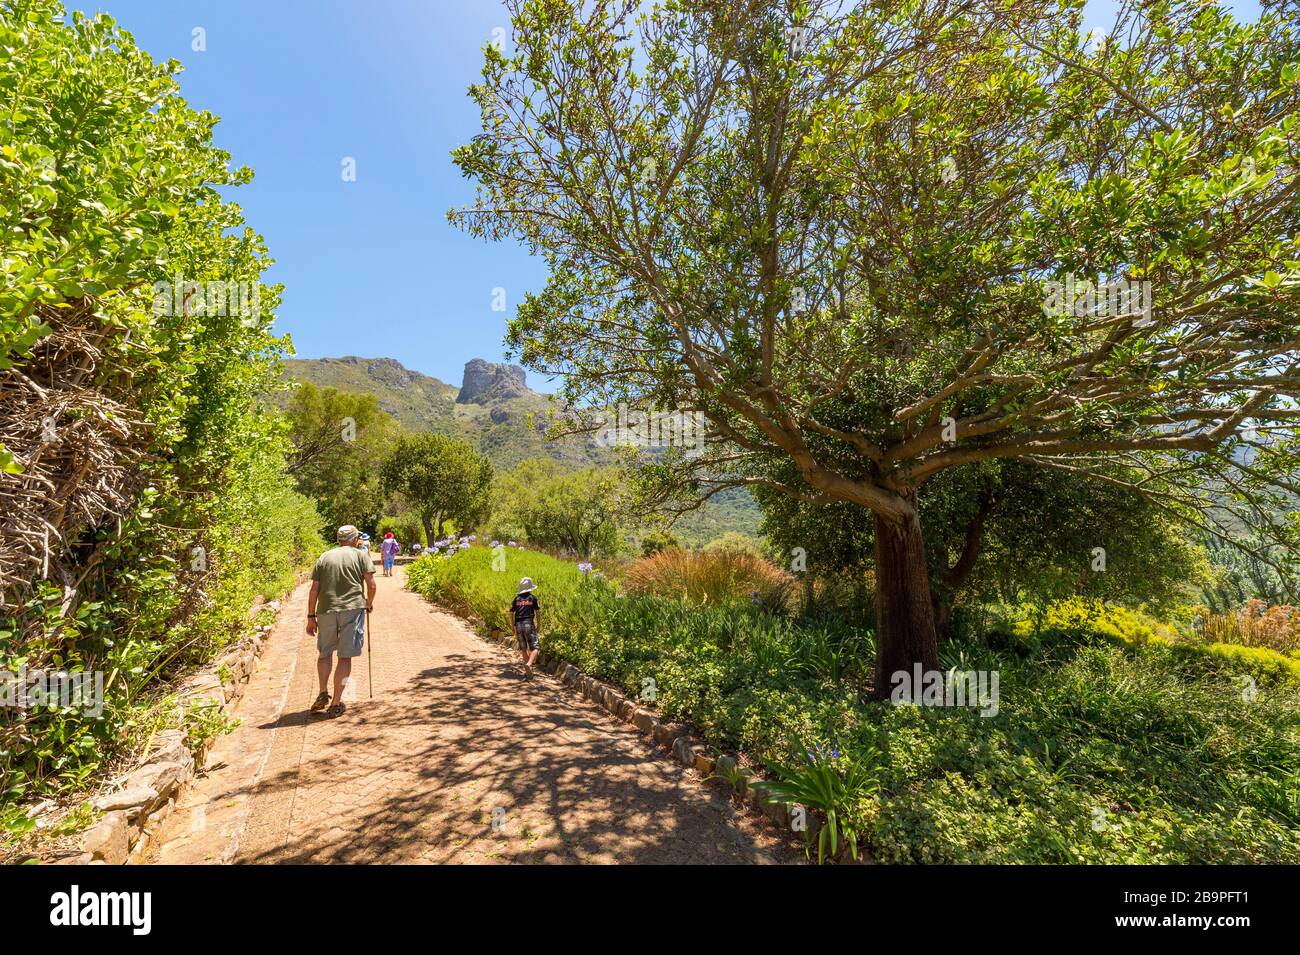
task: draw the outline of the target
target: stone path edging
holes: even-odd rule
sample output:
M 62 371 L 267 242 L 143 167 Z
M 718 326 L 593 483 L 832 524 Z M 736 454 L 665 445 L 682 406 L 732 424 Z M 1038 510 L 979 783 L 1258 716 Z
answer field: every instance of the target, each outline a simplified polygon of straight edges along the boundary
M 208 740 L 196 755 L 183 728 L 161 730 L 149 741 L 140 765 L 118 781 L 116 788 L 91 798 L 91 805 L 105 814 L 81 836 L 81 852 L 54 860 L 50 864 L 126 864 L 138 862 L 176 805 L 187 783 L 203 769 L 213 741 Z M 195 705 L 212 707 L 223 716 L 230 716 L 259 664 L 274 623 L 257 626 L 252 632 L 180 684 L 175 695 L 178 714 Z M 249 611 L 250 618 L 261 610 L 271 610 L 278 619 L 282 600 L 258 601 Z M 299 573 L 288 593 L 300 585 L 306 575 Z
M 750 787 L 749 782 L 758 778 L 739 768 L 736 758 L 726 754 L 717 754 L 706 742 L 691 734 L 689 725 L 664 720 L 652 710 L 639 704 L 617 688 L 591 677 L 572 664 L 541 651 L 537 660 L 539 668 L 622 722 L 633 725 L 644 735 L 651 737 L 681 765 L 699 772 L 705 781 L 717 784 L 735 793 L 749 807 L 763 815 L 777 827 L 789 833 L 792 826 L 791 804 L 768 799 L 761 790 Z M 464 616 L 449 607 L 429 601 L 440 610 L 465 620 L 479 637 L 515 650 L 516 642 L 509 633 L 496 627 L 484 633 L 477 618 Z M 805 819 L 809 838 L 815 839 L 821 823 L 813 812 L 806 812 Z M 728 778 L 737 779 L 734 788 Z

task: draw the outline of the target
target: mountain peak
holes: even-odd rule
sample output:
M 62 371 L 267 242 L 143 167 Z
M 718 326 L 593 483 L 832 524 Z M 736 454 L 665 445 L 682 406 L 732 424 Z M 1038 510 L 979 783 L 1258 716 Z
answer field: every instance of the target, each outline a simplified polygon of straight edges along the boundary
M 467 362 L 464 369 L 462 386 L 456 400 L 460 404 L 468 403 L 483 404 L 494 401 L 523 397 L 530 393 L 526 381 L 526 374 L 523 368 L 517 365 L 492 363 L 480 358 L 474 358 Z

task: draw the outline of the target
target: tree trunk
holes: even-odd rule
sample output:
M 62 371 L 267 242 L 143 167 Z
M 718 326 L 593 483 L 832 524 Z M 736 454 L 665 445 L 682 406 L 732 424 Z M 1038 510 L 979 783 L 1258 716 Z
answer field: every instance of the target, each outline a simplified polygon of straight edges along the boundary
M 893 687 L 892 675 L 897 672 L 912 673 L 914 665 L 919 662 L 925 671 L 939 669 L 934 612 L 924 545 L 915 509 L 911 508 L 901 522 L 893 522 L 877 514 L 874 520 L 877 632 L 877 653 L 874 693 L 876 699 L 888 699 Z
M 956 563 L 946 571 L 938 585 L 933 588 L 933 600 L 937 636 L 948 638 L 951 612 L 958 595 L 969 579 L 982 550 L 984 529 L 989 516 L 997 504 L 997 498 L 992 492 L 987 490 L 980 494 L 978 509 L 967 527 L 962 551 Z
M 432 518 L 425 514 L 421 513 L 421 519 L 426 535 L 426 545 L 431 546 L 438 537 L 439 529 L 441 524 L 442 512 L 438 511 Z

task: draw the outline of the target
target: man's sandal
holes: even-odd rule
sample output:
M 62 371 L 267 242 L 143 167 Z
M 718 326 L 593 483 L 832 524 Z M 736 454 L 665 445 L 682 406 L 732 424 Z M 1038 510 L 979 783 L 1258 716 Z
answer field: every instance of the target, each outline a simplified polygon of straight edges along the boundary
M 315 714 L 324 712 L 327 708 L 331 698 L 330 694 L 326 692 L 321 692 L 310 707 L 310 712 Z
M 342 715 L 345 711 L 345 704 L 340 703 L 330 706 L 326 713 L 327 717 L 334 718 Z

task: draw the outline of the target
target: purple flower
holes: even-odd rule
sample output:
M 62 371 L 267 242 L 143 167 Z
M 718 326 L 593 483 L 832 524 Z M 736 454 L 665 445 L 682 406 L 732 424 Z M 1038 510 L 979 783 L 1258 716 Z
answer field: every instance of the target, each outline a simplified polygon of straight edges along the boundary
M 812 765 L 822 761 L 822 759 L 828 756 L 831 760 L 838 760 L 841 756 L 841 751 L 837 745 L 832 745 L 828 748 L 820 744 L 814 744 L 805 754 L 807 762 Z
M 490 547 L 495 548 L 499 546 L 500 546 L 500 542 L 496 540 L 493 540 L 490 545 Z
M 585 575 L 593 569 L 593 565 L 589 562 L 580 562 L 578 565 L 579 572 Z

